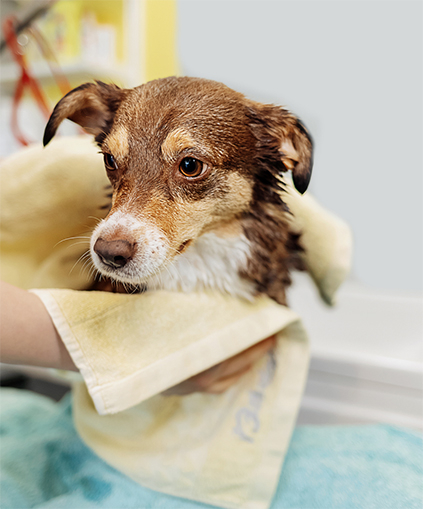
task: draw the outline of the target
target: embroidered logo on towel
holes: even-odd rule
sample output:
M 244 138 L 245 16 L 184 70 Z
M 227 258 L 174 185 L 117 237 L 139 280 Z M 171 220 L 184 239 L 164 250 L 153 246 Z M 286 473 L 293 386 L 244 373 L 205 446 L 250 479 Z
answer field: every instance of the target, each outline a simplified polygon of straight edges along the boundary
M 235 417 L 236 424 L 233 430 L 241 440 L 253 443 L 254 439 L 253 435 L 259 431 L 260 427 L 260 410 L 262 406 L 265 395 L 265 391 L 274 378 L 276 367 L 276 360 L 274 351 L 273 350 L 268 353 L 266 365 L 259 371 L 259 379 L 255 389 L 249 391 L 249 398 L 248 405 L 241 408 L 236 412 Z

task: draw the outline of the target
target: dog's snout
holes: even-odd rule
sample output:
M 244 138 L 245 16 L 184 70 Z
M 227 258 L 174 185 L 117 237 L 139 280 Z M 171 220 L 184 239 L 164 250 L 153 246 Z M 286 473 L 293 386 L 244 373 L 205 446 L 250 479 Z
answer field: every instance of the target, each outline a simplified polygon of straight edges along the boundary
M 110 241 L 100 238 L 94 243 L 94 251 L 100 258 L 105 265 L 114 268 L 120 268 L 125 266 L 129 260 L 131 260 L 135 252 L 135 244 L 123 239 L 113 240 Z

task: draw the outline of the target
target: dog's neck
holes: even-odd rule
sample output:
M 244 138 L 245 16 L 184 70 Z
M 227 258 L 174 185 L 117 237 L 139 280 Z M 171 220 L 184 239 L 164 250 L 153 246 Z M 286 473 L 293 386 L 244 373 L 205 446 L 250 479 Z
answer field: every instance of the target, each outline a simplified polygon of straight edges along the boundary
M 147 289 L 159 289 L 188 292 L 210 290 L 216 290 L 234 296 L 250 300 L 259 294 L 267 295 L 280 304 L 286 305 L 286 288 L 291 284 L 290 269 L 304 270 L 301 255 L 302 250 L 299 243 L 299 235 L 290 232 L 286 219 L 286 214 L 277 207 L 259 204 L 239 220 L 235 221 L 211 232 L 206 233 L 199 237 L 181 254 L 175 258 L 173 262 L 147 281 Z
M 246 269 L 251 252 L 251 246 L 244 234 L 222 237 L 215 233 L 205 233 L 197 239 L 180 255 L 175 258 L 173 262 L 156 275 L 148 279 L 147 286 L 149 290 L 158 289 L 188 292 L 211 290 L 215 290 L 241 298 L 252 300 L 255 293 L 255 285 L 239 275 Z

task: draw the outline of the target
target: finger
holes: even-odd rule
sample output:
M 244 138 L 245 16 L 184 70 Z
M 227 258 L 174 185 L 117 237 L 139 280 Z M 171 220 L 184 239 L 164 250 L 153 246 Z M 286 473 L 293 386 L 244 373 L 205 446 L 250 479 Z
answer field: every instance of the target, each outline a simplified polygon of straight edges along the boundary
M 251 370 L 251 365 L 244 369 L 245 370 L 240 371 L 233 375 L 228 377 L 217 380 L 202 391 L 205 393 L 212 394 L 220 394 L 224 392 L 237 383 L 245 374 Z
M 220 378 L 206 384 L 205 384 L 200 380 L 195 380 L 195 378 L 187 380 L 163 392 L 162 395 L 167 396 L 183 396 L 199 392 L 210 394 L 220 394 L 224 392 L 237 382 L 241 377 L 251 369 L 251 366 L 250 366 L 234 375 L 224 378 Z
M 256 344 L 244 351 L 224 361 L 210 370 L 208 370 L 198 375 L 204 377 L 204 382 L 209 381 L 210 385 L 215 380 L 228 377 L 236 374 L 249 367 L 260 359 L 271 349 L 276 345 L 276 336 L 272 336 Z
M 194 384 L 189 380 L 180 383 L 172 387 L 161 393 L 162 395 L 167 396 L 183 396 L 191 394 L 195 392 L 200 392 L 199 387 L 195 384 Z
M 187 395 L 195 392 L 218 393 L 223 392 L 232 385 L 246 372 L 250 369 L 252 365 L 264 355 L 268 351 L 276 345 L 276 336 L 274 335 L 254 345 L 248 349 L 225 361 L 213 367 L 186 380 L 162 393 L 167 396 L 176 395 Z

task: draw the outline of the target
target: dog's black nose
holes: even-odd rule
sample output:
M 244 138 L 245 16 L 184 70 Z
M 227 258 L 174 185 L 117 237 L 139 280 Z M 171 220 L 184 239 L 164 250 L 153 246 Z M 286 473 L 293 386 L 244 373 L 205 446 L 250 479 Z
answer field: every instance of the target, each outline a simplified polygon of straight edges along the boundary
M 133 256 L 135 252 L 135 244 L 123 239 L 108 241 L 100 238 L 95 242 L 94 249 L 95 253 L 99 256 L 103 263 L 108 266 L 114 268 L 120 268 L 126 265 L 126 264 Z

